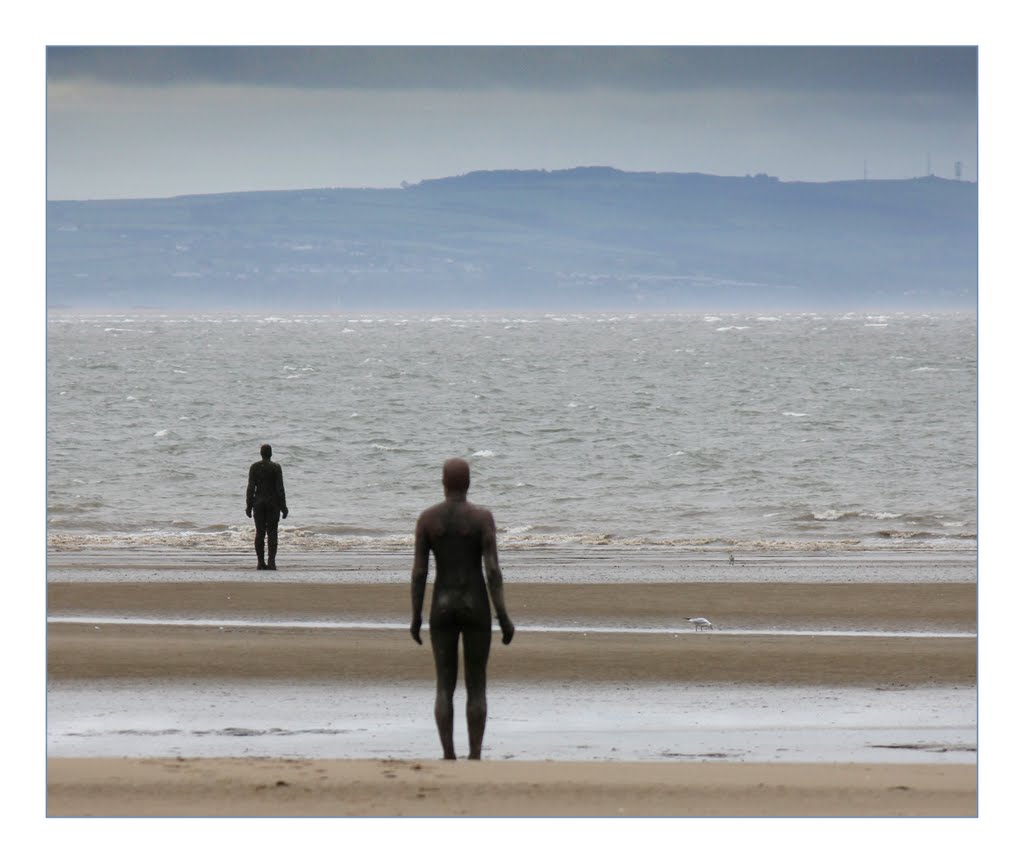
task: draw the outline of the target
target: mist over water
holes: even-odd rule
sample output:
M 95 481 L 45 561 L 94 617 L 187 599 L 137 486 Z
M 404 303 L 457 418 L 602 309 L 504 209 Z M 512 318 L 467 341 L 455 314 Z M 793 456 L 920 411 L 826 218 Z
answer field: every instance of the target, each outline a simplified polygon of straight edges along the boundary
M 290 512 L 282 541 L 306 549 L 410 546 L 417 513 L 441 498 L 440 465 L 449 456 L 465 456 L 473 467 L 471 499 L 495 512 L 501 546 L 714 546 L 774 549 L 974 549 L 976 545 L 976 320 L 973 314 L 817 314 L 441 316 L 74 314 L 55 309 L 48 320 L 47 397 L 48 537 L 51 548 L 164 545 L 246 550 L 252 523 L 243 516 L 247 469 L 267 440 L 284 470 Z

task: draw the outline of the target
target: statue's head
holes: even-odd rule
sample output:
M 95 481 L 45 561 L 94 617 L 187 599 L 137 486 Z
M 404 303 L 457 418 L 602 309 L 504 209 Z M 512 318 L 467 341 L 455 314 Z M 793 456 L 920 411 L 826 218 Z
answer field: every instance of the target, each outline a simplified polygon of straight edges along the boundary
M 442 481 L 446 492 L 466 492 L 470 485 L 470 465 L 462 458 L 453 458 L 446 461 L 443 466 Z

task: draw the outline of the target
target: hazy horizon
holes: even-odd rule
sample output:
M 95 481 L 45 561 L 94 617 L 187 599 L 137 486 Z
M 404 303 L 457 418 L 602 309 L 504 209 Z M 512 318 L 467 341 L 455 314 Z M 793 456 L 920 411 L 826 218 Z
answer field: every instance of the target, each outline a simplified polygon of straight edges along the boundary
M 320 190 L 347 191 L 367 190 L 382 191 L 400 190 L 420 183 L 462 177 L 470 174 L 510 172 L 514 171 L 555 173 L 583 168 L 605 168 L 632 174 L 696 174 L 704 176 L 723 178 L 750 178 L 762 174 L 783 183 L 804 184 L 863 182 L 882 182 L 889 183 L 915 180 L 930 176 L 942 180 L 956 179 L 943 176 L 935 172 L 930 175 L 923 173 L 902 177 L 880 178 L 843 178 L 831 180 L 786 180 L 764 172 L 747 171 L 733 174 L 715 174 L 710 172 L 684 171 L 646 171 L 642 169 L 623 169 L 613 165 L 567 165 L 553 168 L 515 168 L 501 167 L 487 168 L 436 177 L 426 177 L 414 182 L 407 181 L 391 186 L 301 186 L 291 187 L 227 190 L 219 190 L 171 195 L 137 196 L 130 195 L 107 198 L 47 198 L 47 203 L 66 203 L 78 201 L 135 201 L 187 197 L 299 192 Z M 977 185 L 977 181 L 961 178 L 959 182 Z

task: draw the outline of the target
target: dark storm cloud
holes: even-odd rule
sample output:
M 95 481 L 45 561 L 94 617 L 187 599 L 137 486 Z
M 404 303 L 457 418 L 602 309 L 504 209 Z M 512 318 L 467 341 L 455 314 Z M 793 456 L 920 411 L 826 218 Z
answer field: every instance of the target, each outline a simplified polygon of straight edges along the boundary
M 893 92 L 935 92 L 974 100 L 977 88 L 977 52 L 974 47 L 900 46 L 849 47 L 805 46 L 718 47 L 550 46 L 396 46 L 392 47 L 140 46 L 53 46 L 47 52 L 48 79 L 52 82 L 89 79 L 106 83 L 157 86 L 216 84 L 307 88 L 450 89 L 570 89 L 600 87 L 661 91 L 720 88 Z

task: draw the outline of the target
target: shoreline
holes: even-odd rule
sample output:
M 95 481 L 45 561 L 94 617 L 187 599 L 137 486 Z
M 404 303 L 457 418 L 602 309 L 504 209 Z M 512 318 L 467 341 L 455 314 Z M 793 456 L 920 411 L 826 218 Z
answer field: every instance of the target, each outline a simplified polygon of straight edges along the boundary
M 964 551 L 856 551 L 807 553 L 735 554 L 735 563 L 729 562 L 728 551 L 685 551 L 655 547 L 642 548 L 556 547 L 545 549 L 500 549 L 501 568 L 507 584 L 530 583 L 592 584 L 732 582 L 855 583 L 977 583 L 978 554 Z M 264 582 L 409 584 L 413 550 L 382 550 L 302 551 L 281 544 L 277 571 L 255 571 L 253 552 L 243 548 L 230 551 L 167 549 L 97 549 L 70 551 L 47 550 L 46 561 L 47 582 L 85 582 L 89 581 L 160 582 L 244 581 L 255 584 Z

